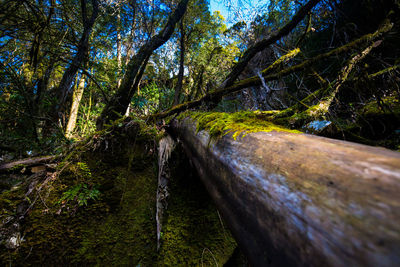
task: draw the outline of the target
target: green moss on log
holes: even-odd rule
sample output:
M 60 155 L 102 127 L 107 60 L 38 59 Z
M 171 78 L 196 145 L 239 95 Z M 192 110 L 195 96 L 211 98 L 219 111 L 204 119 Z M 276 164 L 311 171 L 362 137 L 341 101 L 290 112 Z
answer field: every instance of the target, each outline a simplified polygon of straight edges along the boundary
M 197 130 L 207 130 L 212 138 L 217 138 L 227 134 L 232 133 L 232 137 L 235 139 L 241 136 L 244 136 L 249 133 L 258 132 L 267 132 L 276 131 L 280 132 L 301 133 L 300 131 L 289 129 L 275 124 L 262 118 L 265 114 L 259 111 L 254 112 L 250 111 L 242 111 L 234 113 L 212 112 L 187 112 L 180 115 L 177 119 L 182 119 L 186 117 L 189 117 L 193 119 L 197 122 Z

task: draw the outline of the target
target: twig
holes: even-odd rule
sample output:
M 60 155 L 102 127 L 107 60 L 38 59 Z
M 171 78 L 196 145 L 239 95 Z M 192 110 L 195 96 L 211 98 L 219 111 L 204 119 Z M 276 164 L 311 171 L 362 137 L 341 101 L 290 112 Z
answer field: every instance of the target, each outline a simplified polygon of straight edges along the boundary
M 221 224 L 223 231 L 225 239 L 226 238 L 227 240 L 227 238 L 224 226 L 222 219 L 218 210 L 217 209 L 217 214 L 219 218 L 219 220 Z
M 216 266 L 217 267 L 218 267 L 218 263 L 215 258 L 213 254 L 208 248 L 204 248 L 202 254 L 201 261 L 202 267 L 204 266 L 203 261 L 204 252 L 207 250 L 209 251 L 211 255 L 215 262 Z

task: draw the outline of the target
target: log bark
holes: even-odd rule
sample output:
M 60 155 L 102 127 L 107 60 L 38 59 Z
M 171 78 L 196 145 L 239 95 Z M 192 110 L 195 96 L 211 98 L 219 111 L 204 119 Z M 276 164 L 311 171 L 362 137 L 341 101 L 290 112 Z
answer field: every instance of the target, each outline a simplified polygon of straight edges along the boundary
M 23 159 L 6 163 L 4 163 L 0 165 L 0 173 L 8 172 L 9 171 L 13 169 L 19 167 L 17 166 L 31 167 L 35 166 L 49 163 L 54 162 L 57 158 L 57 156 L 43 156 L 45 157 L 31 158 Z
M 157 251 L 160 249 L 161 241 L 162 225 L 163 221 L 164 213 L 167 208 L 168 204 L 169 190 L 170 170 L 169 166 L 168 161 L 175 146 L 175 141 L 169 136 L 167 136 L 162 138 L 159 142 L 158 151 L 158 184 L 156 198 L 156 213 L 157 235 Z
M 197 132 L 195 123 L 191 119 L 187 118 L 181 121 L 173 120 L 170 132 L 181 140 L 186 152 L 198 171 L 199 175 L 242 249 L 253 266 L 395 266 L 400 264 L 400 153 L 381 148 L 373 147 L 310 135 L 285 132 L 268 132 L 249 133 L 245 137 L 234 140 L 231 135 L 227 135 L 213 142 L 206 131 Z

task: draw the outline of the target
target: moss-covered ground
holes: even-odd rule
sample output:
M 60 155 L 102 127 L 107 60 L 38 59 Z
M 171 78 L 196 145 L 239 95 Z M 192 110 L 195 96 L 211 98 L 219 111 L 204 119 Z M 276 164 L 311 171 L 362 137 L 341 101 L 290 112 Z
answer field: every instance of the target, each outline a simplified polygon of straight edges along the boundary
M 183 156 L 184 152 L 178 149 L 172 155 L 171 162 L 175 162 L 179 164 L 171 165 L 171 176 L 172 178 L 170 186 L 171 193 L 167 210 L 165 224 L 162 231 L 162 244 L 157 265 L 162 266 L 221 266 L 228 261 L 233 252 L 236 247 L 236 244 L 225 224 L 220 217 L 216 208 L 194 170 L 191 166 L 189 160 Z
M 182 151 L 174 153 L 171 183 L 171 194 L 162 233 L 162 247 L 157 251 L 155 214 L 157 182 L 157 142 L 160 134 L 155 127 L 145 125 L 140 120 L 118 121 L 104 131 L 95 134 L 84 142 L 75 146 L 59 165 L 56 173 L 50 173 L 34 181 L 29 179 L 10 190 L 4 191 L 0 196 L 0 215 L 1 227 L 12 229 L 13 224 L 19 225 L 15 230 L 20 234 L 22 241 L 19 247 L 15 249 L 6 248 L 4 242 L 0 244 L 0 261 L 2 266 L 166 266 L 208 266 L 223 265 L 234 251 L 236 244 L 226 227 L 224 227 L 215 207 L 201 183 L 192 171 Z M 88 194 L 96 190 L 100 193 L 94 197 Z M 32 193 L 26 194 L 33 187 Z

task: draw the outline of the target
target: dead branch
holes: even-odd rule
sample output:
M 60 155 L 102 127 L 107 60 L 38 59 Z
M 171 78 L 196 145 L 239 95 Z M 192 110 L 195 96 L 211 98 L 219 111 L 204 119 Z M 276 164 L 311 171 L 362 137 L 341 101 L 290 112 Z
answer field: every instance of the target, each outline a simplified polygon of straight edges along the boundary
M 245 68 L 250 60 L 259 52 L 263 50 L 283 37 L 289 34 L 298 24 L 310 11 L 320 0 L 310 0 L 309 2 L 299 9 L 299 11 L 293 16 L 292 20 L 279 30 L 272 33 L 269 37 L 258 42 L 248 49 L 246 51 L 243 56 L 240 60 L 234 67 L 223 83 L 220 88 L 224 88 L 231 87 L 242 72 Z
M 18 168 L 18 166 L 29 167 L 50 163 L 55 161 L 58 157 L 56 156 L 43 156 L 45 157 L 29 158 L 15 161 L 6 163 L 0 165 L 0 173 L 8 172 L 14 168 Z
M 393 25 L 387 18 L 379 28 L 379 29 L 373 33 L 367 34 L 349 43 L 337 48 L 304 61 L 301 63 L 282 70 L 276 73 L 270 74 L 267 71 L 265 76 L 263 75 L 265 82 L 277 80 L 296 72 L 302 71 L 319 61 L 334 56 L 345 53 L 358 46 L 375 40 L 391 29 Z M 261 79 L 257 76 L 254 76 L 238 82 L 229 87 L 216 90 L 211 92 L 196 100 L 183 103 L 184 104 L 177 105 L 167 111 L 152 115 L 151 119 L 156 120 L 164 118 L 184 111 L 190 109 L 198 107 L 205 103 L 209 103 L 211 102 L 216 103 L 220 101 L 223 96 L 237 92 L 248 87 L 261 85 L 262 83 Z M 324 95 L 324 90 L 319 89 L 311 95 L 302 100 L 303 103 L 308 103 L 304 100 Z M 289 115 L 288 112 L 289 110 L 292 116 L 295 107 L 291 107 L 284 111 L 285 115 Z M 281 61 L 281 58 L 276 61 Z M 282 56 L 286 58 L 286 55 Z

